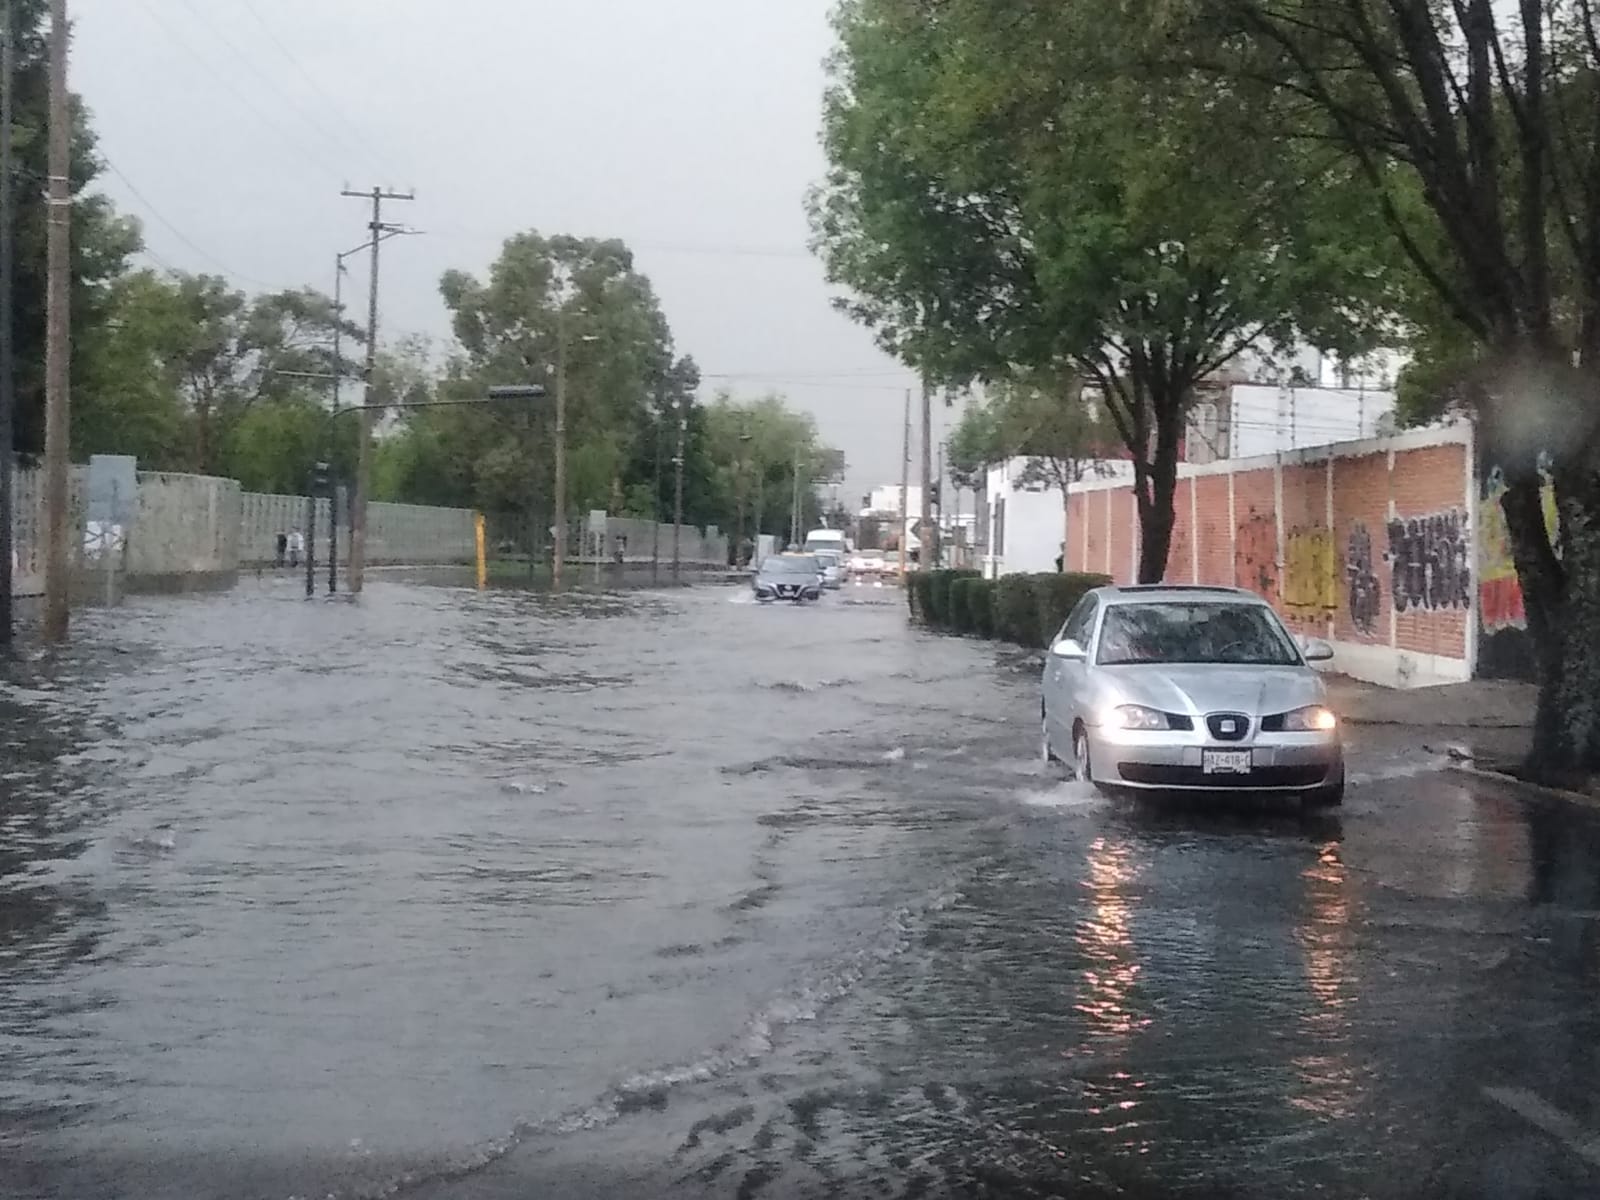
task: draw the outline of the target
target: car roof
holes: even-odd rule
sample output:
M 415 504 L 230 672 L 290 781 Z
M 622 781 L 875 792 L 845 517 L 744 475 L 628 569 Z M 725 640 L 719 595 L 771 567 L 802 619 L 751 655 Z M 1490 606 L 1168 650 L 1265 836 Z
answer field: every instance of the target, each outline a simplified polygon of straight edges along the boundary
M 1107 604 L 1178 602 L 1202 600 L 1260 606 L 1266 606 L 1267 602 L 1260 596 L 1245 589 L 1225 586 L 1161 584 L 1157 585 L 1124 585 L 1104 587 L 1094 591 Z

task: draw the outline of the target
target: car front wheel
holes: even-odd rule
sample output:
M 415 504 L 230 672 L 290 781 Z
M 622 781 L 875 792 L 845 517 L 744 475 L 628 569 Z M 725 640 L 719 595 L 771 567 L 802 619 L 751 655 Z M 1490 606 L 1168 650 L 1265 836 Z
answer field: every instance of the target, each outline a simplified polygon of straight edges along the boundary
M 1042 714 L 1041 719 L 1040 744 L 1040 759 L 1048 767 L 1061 765 L 1061 761 L 1054 751 L 1050 739 L 1048 718 Z

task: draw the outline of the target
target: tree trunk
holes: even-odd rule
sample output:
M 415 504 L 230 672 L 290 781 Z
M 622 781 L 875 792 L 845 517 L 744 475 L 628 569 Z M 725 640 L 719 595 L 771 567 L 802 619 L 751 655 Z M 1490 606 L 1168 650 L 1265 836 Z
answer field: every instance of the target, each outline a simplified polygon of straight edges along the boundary
M 1586 462 L 1557 463 L 1553 476 L 1560 520 L 1561 558 L 1556 560 L 1546 528 L 1539 470 L 1528 462 L 1507 473 L 1507 489 L 1501 501 L 1535 652 L 1539 689 L 1533 740 L 1525 767 L 1528 777 L 1544 783 L 1573 786 L 1600 769 L 1600 601 L 1600 473 Z
M 1181 436 L 1186 408 L 1182 396 L 1155 396 L 1151 400 L 1156 415 L 1155 452 L 1148 466 L 1136 464 L 1136 481 L 1141 533 L 1138 578 L 1139 584 L 1157 584 L 1163 582 L 1169 559 L 1175 518 L 1174 507 L 1176 491 L 1179 440 Z

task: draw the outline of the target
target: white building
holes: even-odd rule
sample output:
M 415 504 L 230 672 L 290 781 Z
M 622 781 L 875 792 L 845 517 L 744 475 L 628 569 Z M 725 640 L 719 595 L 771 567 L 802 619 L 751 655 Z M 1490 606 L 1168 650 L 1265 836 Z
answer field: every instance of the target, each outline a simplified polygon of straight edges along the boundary
M 1393 391 L 1235 383 L 1198 402 L 1193 411 L 1187 449 L 1188 462 L 1203 463 L 1219 459 L 1253 457 L 1342 442 L 1367 439 L 1393 432 L 1396 398 Z
M 1061 489 L 1041 483 L 1023 482 L 1028 460 L 1020 457 L 988 468 L 978 516 L 983 525 L 978 531 L 982 556 L 978 565 L 988 579 L 1018 573 L 1054 572 L 1065 538 L 1065 502 Z
M 894 515 L 899 513 L 900 505 L 900 486 L 897 484 L 875 487 L 867 498 L 867 503 L 861 515 Z M 922 488 L 918 485 L 912 485 L 907 488 L 907 508 L 913 517 L 921 513 Z

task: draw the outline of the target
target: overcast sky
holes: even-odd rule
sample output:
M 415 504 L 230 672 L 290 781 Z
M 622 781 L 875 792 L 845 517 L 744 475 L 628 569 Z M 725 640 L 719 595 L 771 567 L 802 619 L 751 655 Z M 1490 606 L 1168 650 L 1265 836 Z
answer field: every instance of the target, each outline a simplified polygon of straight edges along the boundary
M 624 238 L 655 285 L 682 352 L 694 355 L 713 386 L 751 394 L 775 387 L 816 416 L 825 439 L 846 450 L 852 494 L 899 478 L 902 391 L 913 379 L 860 329 L 831 309 L 821 266 L 808 252 L 803 196 L 825 171 L 818 133 L 830 0 L 271 0 L 74 0 L 73 87 L 87 98 L 110 170 L 101 182 L 122 208 L 142 218 L 151 254 L 164 266 L 225 274 L 247 289 L 332 285 L 334 255 L 365 240 L 363 204 L 339 196 L 341 188 L 389 184 L 418 196 L 386 213 L 427 233 L 389 244 L 383 263 L 383 333 L 422 332 L 449 341 L 437 280 L 448 267 L 484 271 L 506 236 L 521 230 Z M 348 281 L 364 296 L 365 264 Z

